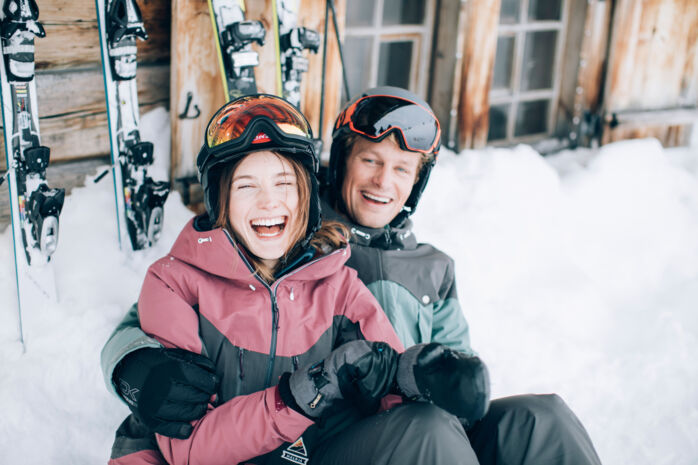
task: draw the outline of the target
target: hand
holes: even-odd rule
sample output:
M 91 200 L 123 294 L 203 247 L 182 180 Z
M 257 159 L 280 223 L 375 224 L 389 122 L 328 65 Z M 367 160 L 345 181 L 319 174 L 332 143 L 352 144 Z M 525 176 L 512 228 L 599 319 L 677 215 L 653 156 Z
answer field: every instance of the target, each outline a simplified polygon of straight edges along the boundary
M 414 345 L 399 356 L 397 379 L 398 387 L 402 394 L 414 400 L 431 402 L 458 417 L 469 427 L 485 415 L 489 406 L 490 385 L 488 371 L 483 362 L 477 357 L 464 354 L 439 343 Z
M 345 405 L 352 404 L 362 412 L 366 414 L 375 412 L 381 399 L 389 393 L 391 387 L 394 383 L 397 366 L 398 354 L 387 343 L 356 340 L 345 344 L 336 349 L 323 360 L 300 369 L 291 374 L 284 374 L 278 387 L 282 397 L 288 406 L 313 419 L 325 418 Z
M 213 363 L 204 356 L 181 349 L 143 348 L 128 354 L 119 364 L 114 372 L 113 379 L 118 388 L 118 392 L 138 419 L 154 432 L 174 438 L 184 439 L 190 436 L 193 428 L 190 422 L 204 416 L 208 402 L 217 389 L 218 381 Z

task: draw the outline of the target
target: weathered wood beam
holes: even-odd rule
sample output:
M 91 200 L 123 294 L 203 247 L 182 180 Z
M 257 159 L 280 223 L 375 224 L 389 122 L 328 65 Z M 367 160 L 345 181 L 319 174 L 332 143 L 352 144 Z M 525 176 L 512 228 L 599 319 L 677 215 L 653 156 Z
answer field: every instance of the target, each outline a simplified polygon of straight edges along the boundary
M 469 0 L 467 10 L 466 28 L 463 62 L 460 100 L 458 114 L 458 130 L 459 148 L 477 148 L 486 145 L 489 125 L 489 92 L 491 84 L 497 43 L 497 32 L 501 1 L 497 0 Z
M 40 19 L 46 31 L 46 38 L 36 40 L 36 65 L 38 70 L 53 69 L 69 69 L 81 67 L 101 66 L 99 39 L 94 0 L 54 0 L 40 4 Z M 165 0 L 139 1 L 146 29 L 149 35 L 148 41 L 138 41 L 138 63 L 163 62 L 169 61 L 170 23 L 170 2 Z

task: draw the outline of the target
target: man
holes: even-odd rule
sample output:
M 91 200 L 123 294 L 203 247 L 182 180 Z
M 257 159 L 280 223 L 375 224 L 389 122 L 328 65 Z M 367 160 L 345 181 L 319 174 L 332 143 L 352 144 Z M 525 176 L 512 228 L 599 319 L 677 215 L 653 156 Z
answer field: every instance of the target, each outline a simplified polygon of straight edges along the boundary
M 430 245 L 418 243 L 412 232 L 409 217 L 415 210 L 437 156 L 440 144 L 440 126 L 428 104 L 412 93 L 399 88 L 383 87 L 370 90 L 350 103 L 338 117 L 335 127 L 324 196 L 323 214 L 327 218 L 341 221 L 351 230 L 352 254 L 347 264 L 357 270 L 359 276 L 380 303 L 405 347 L 421 343 L 438 342 L 470 355 L 469 328 L 457 299 L 453 259 Z M 102 351 L 102 363 L 107 385 L 113 390 L 119 385 L 120 395 L 138 418 L 152 430 L 175 437 L 187 437 L 191 432 L 189 421 L 199 418 L 205 410 L 207 397 L 216 391 L 211 385 L 211 363 L 199 355 L 165 350 L 137 328 L 137 314 L 135 305 Z M 526 395 L 494 400 L 487 415 L 474 425 L 464 425 L 471 446 L 480 464 L 599 464 L 599 459 L 583 426 L 559 397 Z M 475 464 L 474 459 L 464 457 L 464 464 Z

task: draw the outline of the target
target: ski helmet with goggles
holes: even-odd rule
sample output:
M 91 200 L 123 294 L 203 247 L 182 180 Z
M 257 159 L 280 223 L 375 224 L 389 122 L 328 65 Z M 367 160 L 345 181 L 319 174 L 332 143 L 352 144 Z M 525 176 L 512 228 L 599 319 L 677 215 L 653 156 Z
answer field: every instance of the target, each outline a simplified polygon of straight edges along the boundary
M 395 87 L 385 86 L 369 89 L 348 103 L 335 122 L 330 157 L 328 179 L 328 189 L 335 204 L 342 205 L 341 188 L 344 180 L 346 161 L 346 138 L 353 134 L 359 135 L 371 141 L 380 142 L 390 134 L 395 134 L 400 147 L 404 150 L 428 156 L 430 160 L 423 164 L 418 178 L 403 208 L 391 222 L 391 226 L 400 226 L 414 211 L 426 184 L 440 148 L 441 136 L 440 125 L 430 106 L 422 99 L 410 91 Z
M 238 98 L 226 104 L 217 111 L 207 125 L 204 143 L 197 157 L 197 164 L 200 182 L 203 188 L 205 206 L 212 225 L 219 215 L 219 186 L 222 173 L 224 167 L 250 153 L 264 150 L 276 152 L 298 161 L 308 171 L 310 183 L 309 221 L 304 244 L 308 242 L 312 235 L 319 227 L 321 222 L 317 179 L 316 174 L 319 162 L 314 150 L 312 131 L 306 118 L 296 108 L 286 101 L 276 96 L 264 94 L 255 94 Z

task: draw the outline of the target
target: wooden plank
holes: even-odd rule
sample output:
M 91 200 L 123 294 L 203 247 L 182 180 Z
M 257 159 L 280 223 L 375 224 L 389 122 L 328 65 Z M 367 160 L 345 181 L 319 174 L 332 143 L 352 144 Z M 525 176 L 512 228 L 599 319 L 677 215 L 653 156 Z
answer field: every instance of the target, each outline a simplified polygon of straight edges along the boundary
M 686 60 L 682 74 L 683 78 L 680 94 L 681 104 L 689 105 L 698 103 L 698 10 L 694 0 L 685 0 L 683 19 L 688 26 L 685 26 L 688 32 L 686 50 Z
M 631 109 L 666 108 L 680 105 L 687 62 L 694 60 L 695 54 L 690 61 L 687 57 L 691 41 L 695 41 L 695 21 L 692 25 L 686 18 L 695 18 L 698 2 L 682 0 L 618 0 L 615 7 L 604 106 L 607 112 Z
M 67 72 L 38 73 L 36 77 L 40 117 L 48 117 L 85 112 L 106 112 L 103 78 L 101 69 L 90 69 Z M 167 101 L 169 97 L 169 65 L 155 65 L 139 67 L 137 78 L 138 96 L 140 105 Z
M 454 85 L 460 80 L 462 50 L 458 48 L 462 43 L 462 36 L 460 41 L 458 35 L 465 32 L 460 23 L 462 10 L 465 14 L 465 3 L 458 0 L 442 0 L 438 8 L 435 27 L 435 39 L 431 68 L 431 77 L 429 85 L 429 101 L 442 127 L 443 144 L 457 151 L 455 140 L 455 124 L 452 128 L 451 122 L 456 122 L 456 117 L 452 114 L 454 94 L 458 92 L 459 86 Z
M 610 2 L 595 0 L 572 0 L 570 4 L 570 12 L 565 41 L 564 60 L 561 79 L 561 88 L 556 125 L 556 133 L 560 135 L 569 135 L 573 132 L 575 137 L 582 137 L 579 141 L 582 145 L 588 145 L 592 142 L 578 131 L 583 117 L 586 112 L 596 113 L 599 109 L 603 78 L 604 66 L 606 58 L 611 14 Z M 583 18 L 582 22 L 577 18 Z
M 500 0 L 470 0 L 467 9 L 466 29 L 462 73 L 461 92 L 458 115 L 459 148 L 481 148 L 486 144 L 489 122 L 489 92 L 491 84 L 497 41 L 497 30 L 500 8 Z
M 171 175 L 173 179 L 196 175 L 196 156 L 202 144 L 204 131 L 209 119 L 216 110 L 226 102 L 209 9 L 206 0 L 173 0 L 172 5 L 172 34 L 170 104 L 172 154 Z M 180 118 L 186 112 L 187 118 Z M 187 111 L 187 101 L 190 105 Z
M 39 124 L 41 129 L 42 143 L 51 149 L 51 164 L 109 154 L 109 141 L 106 111 L 97 113 L 80 113 L 48 118 L 41 118 Z M 166 101 L 145 104 L 140 106 L 141 115 L 157 107 L 165 105 Z M 4 143 L 0 147 L 0 170 L 6 170 L 6 162 L 4 150 Z
M 36 65 L 38 70 L 53 69 L 68 69 L 79 67 L 100 66 L 100 53 L 98 32 L 94 0 L 54 0 L 40 5 L 40 20 L 44 26 L 47 34 L 45 38 L 36 40 Z M 165 62 L 169 61 L 170 23 L 169 18 L 170 2 L 165 0 L 140 0 L 139 2 L 149 39 L 138 43 L 138 63 Z
M 604 144 L 624 140 L 642 138 L 655 138 L 659 140 L 664 147 L 675 147 L 688 145 L 690 136 L 690 127 L 685 125 L 675 126 L 669 126 L 665 124 L 647 125 L 640 127 L 620 127 L 613 129 L 604 131 L 602 142 Z

